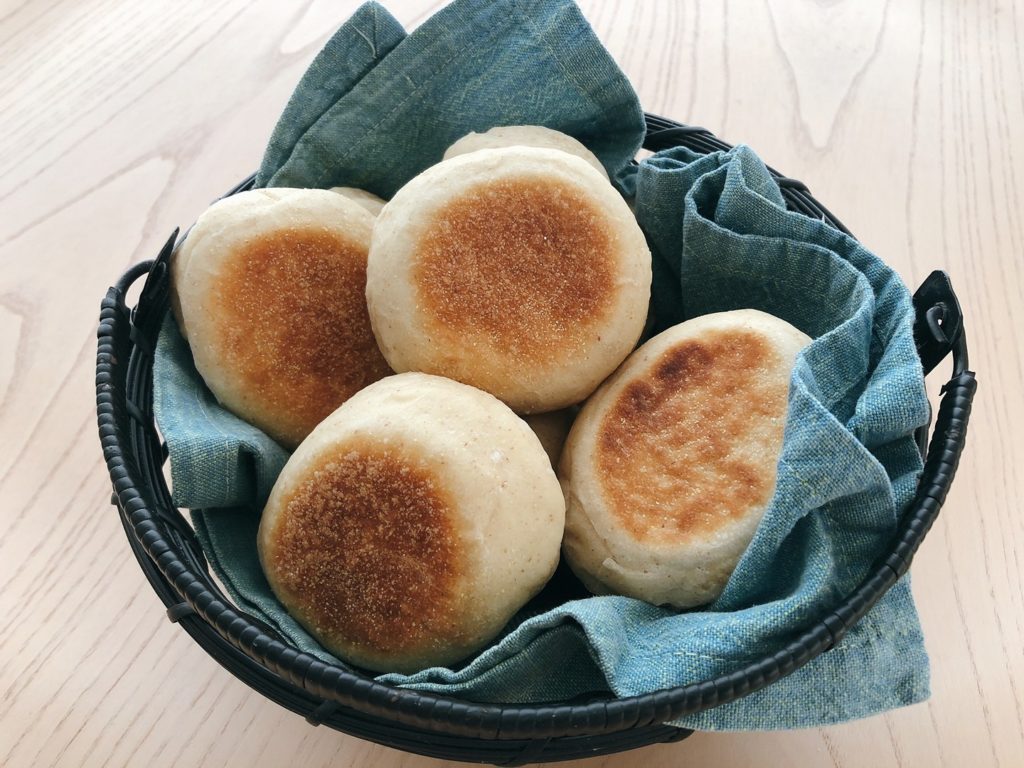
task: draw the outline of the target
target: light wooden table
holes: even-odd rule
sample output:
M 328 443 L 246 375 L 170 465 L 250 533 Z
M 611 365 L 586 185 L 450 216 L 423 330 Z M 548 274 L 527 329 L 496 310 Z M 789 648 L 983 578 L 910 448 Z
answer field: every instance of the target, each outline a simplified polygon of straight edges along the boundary
M 272 125 L 307 63 L 356 2 L 199 1 L 5 0 L 0 5 L 0 675 L 0 766 L 440 765 L 319 728 L 263 699 L 212 662 L 164 613 L 132 557 L 113 511 L 95 428 L 93 374 L 98 303 L 105 289 L 126 266 L 152 256 L 174 226 L 192 222 L 208 202 L 255 168 Z M 933 696 L 924 704 L 836 728 L 770 734 L 698 734 L 685 742 L 586 763 L 590 765 L 859 766 L 1024 766 L 1024 513 L 1021 333 L 1024 326 L 1024 7 L 1000 0 L 768 0 L 757 2 L 584 0 L 584 12 L 634 83 L 647 110 L 706 126 L 727 140 L 750 143 L 773 165 L 800 179 L 914 287 L 934 268 L 948 269 L 962 298 L 980 387 L 964 462 L 939 522 L 915 561 L 913 584 L 933 664 Z M 418 25 L 440 2 L 393 0 L 389 6 L 406 26 Z

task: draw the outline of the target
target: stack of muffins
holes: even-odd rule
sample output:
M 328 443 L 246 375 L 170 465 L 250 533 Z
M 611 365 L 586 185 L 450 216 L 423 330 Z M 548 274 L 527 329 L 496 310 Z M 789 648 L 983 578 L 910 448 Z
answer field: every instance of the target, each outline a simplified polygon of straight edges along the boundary
M 708 315 L 668 329 L 636 349 L 648 318 L 652 258 L 636 219 L 595 156 L 572 137 L 537 126 L 515 126 L 466 136 L 386 203 L 361 189 L 259 189 L 225 198 L 202 215 L 172 260 L 174 312 L 204 381 L 224 406 L 293 451 L 262 513 L 258 546 L 266 577 L 281 603 L 331 652 L 369 670 L 409 672 L 458 662 L 487 645 L 552 576 L 561 555 L 594 594 L 621 594 L 680 609 L 708 603 L 720 593 L 772 498 L 793 360 L 809 338 L 778 318 L 751 309 Z

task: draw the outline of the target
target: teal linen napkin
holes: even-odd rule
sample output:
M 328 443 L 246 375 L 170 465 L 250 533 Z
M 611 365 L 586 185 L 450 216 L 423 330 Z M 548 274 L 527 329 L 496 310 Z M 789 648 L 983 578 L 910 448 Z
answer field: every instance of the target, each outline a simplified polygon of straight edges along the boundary
M 374 2 L 362 6 L 335 34 L 315 58 L 299 82 L 272 134 L 256 179 L 256 186 L 288 186 L 268 183 L 271 177 L 286 164 L 295 147 L 325 113 L 346 95 L 406 37 L 405 29 L 382 7 Z M 330 124 L 325 124 L 320 130 L 331 130 Z
M 929 418 L 922 371 L 913 343 L 910 293 L 894 273 L 859 243 L 821 222 L 785 210 L 780 192 L 761 161 L 746 147 L 702 157 L 679 148 L 628 166 L 643 134 L 642 118 L 631 88 L 571 3 L 458 0 L 406 38 L 380 6 L 366 5 L 335 35 L 304 78 L 274 134 L 259 176 L 265 182 L 315 186 L 347 183 L 386 194 L 439 157 L 451 139 L 495 124 L 534 123 L 569 131 L 597 152 L 633 203 L 654 255 L 653 303 L 658 329 L 709 312 L 752 306 L 782 317 L 814 337 L 795 367 L 777 486 L 771 506 L 721 597 L 705 610 L 677 613 L 624 597 L 593 597 L 552 604 L 550 597 L 524 609 L 489 648 L 460 667 L 378 678 L 399 686 L 458 695 L 477 701 L 544 702 L 605 693 L 628 695 L 689 683 L 736 669 L 795 638 L 859 583 L 894 533 L 897 516 L 912 496 L 922 466 L 912 432 Z M 193 507 L 197 534 L 213 567 L 236 602 L 306 651 L 332 659 L 273 599 L 254 554 L 259 507 L 286 455 L 267 438 L 218 407 L 196 373 L 187 347 L 169 315 L 160 336 L 155 367 L 155 412 L 170 449 L 176 503 Z M 787 678 L 743 699 L 676 722 L 699 729 L 776 729 L 834 723 L 922 700 L 928 695 L 928 661 L 906 577 L 834 648 Z

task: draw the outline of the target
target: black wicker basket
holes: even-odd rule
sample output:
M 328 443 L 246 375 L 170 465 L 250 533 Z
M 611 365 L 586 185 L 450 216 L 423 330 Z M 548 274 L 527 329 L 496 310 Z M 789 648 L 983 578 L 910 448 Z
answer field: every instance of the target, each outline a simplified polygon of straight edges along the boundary
M 691 733 L 664 723 L 734 700 L 773 683 L 830 649 L 908 569 L 914 554 L 934 522 L 952 482 L 963 449 L 976 382 L 968 361 L 961 311 L 946 274 L 935 271 L 915 293 L 915 337 L 926 374 L 952 351 L 953 376 L 945 385 L 930 440 L 925 427 L 918 436 L 927 461 L 915 497 L 901 517 L 894 540 L 858 588 L 789 645 L 730 674 L 685 686 L 627 698 L 544 705 L 478 704 L 455 698 L 394 688 L 296 650 L 266 624 L 236 608 L 213 581 L 191 527 L 173 505 L 162 470 L 167 454 L 155 427 L 152 410 L 152 352 L 168 303 L 168 260 L 179 239 L 174 232 L 156 259 L 133 266 L 107 293 L 101 304 L 96 377 L 99 434 L 114 491 L 113 498 L 133 552 L 168 612 L 212 657 L 251 687 L 310 721 L 402 750 L 447 759 L 510 765 L 608 754 L 658 742 L 681 740 Z M 646 148 L 655 151 L 680 144 L 702 153 L 730 148 L 706 130 L 647 115 Z M 803 184 L 774 172 L 789 208 L 847 231 L 829 211 L 815 201 Z M 125 306 L 126 292 L 143 274 L 148 276 L 135 308 Z M 250 188 L 251 177 L 228 194 Z

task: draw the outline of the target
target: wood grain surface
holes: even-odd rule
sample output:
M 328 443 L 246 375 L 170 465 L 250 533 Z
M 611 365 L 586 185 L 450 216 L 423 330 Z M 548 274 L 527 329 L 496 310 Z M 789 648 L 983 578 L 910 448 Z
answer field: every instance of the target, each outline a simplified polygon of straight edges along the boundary
M 188 224 L 217 196 L 255 168 L 270 130 L 303 69 L 330 34 L 356 7 L 356 1 L 195 0 L 2 0 L 0 18 L 0 766 L 144 766 L 426 766 L 439 764 L 308 725 L 229 676 L 165 616 L 118 528 L 96 433 L 93 388 L 96 321 L 100 296 L 126 266 L 152 256 L 174 226 Z M 974 369 L 981 383 L 966 453 L 942 516 L 914 563 L 913 584 L 933 665 L 933 696 L 927 703 L 839 727 L 783 733 L 712 734 L 585 763 L 597 765 L 860 766 L 1024 766 L 1024 513 L 1021 333 L 1024 319 L 1024 6 L 1001 0 L 736 0 L 718 3 L 689 0 L 582 0 L 585 15 L 634 83 L 646 109 L 707 127 L 729 141 L 750 143 L 773 165 L 800 179 L 914 287 L 934 268 L 948 269 L 963 301 Z M 393 0 L 388 5 L 403 23 L 414 27 L 443 3 Z M 946 366 L 929 383 L 935 398 Z

